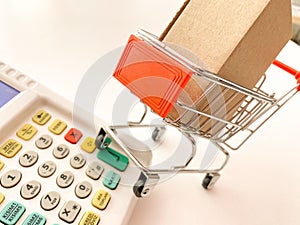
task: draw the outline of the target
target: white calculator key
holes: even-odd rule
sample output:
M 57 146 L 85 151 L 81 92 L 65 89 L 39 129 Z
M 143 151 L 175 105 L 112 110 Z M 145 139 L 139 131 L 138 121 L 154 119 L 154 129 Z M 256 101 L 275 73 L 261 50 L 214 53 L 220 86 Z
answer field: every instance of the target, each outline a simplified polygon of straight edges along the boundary
M 45 162 L 41 165 L 39 166 L 38 170 L 38 174 L 42 177 L 46 178 L 49 177 L 55 173 L 56 169 L 56 164 L 54 162 L 50 161 L 47 161 Z
M 21 196 L 25 199 L 30 200 L 28 199 L 32 199 L 38 195 L 41 189 L 41 184 L 37 181 L 30 181 L 26 183 L 22 186 L 21 191 Z
M 73 223 L 75 220 L 81 209 L 81 206 L 77 203 L 73 201 L 67 201 L 62 208 L 59 213 L 59 218 L 65 222 L 69 223 Z
M 52 209 L 56 208 L 60 201 L 60 194 L 58 192 L 52 191 L 43 196 L 40 203 L 42 208 L 47 211 L 54 210 Z
M 66 171 L 62 173 L 57 177 L 56 182 L 58 186 L 62 188 L 66 188 L 70 186 L 73 182 L 74 181 L 74 177 L 73 173 L 69 171 Z
M 82 199 L 88 197 L 92 191 L 92 186 L 89 182 L 85 181 L 78 183 L 75 189 L 75 193 L 77 197 Z
M 52 137 L 48 135 L 43 135 L 37 139 L 35 143 L 37 148 L 42 149 L 46 149 L 50 147 L 53 141 Z
M 78 155 L 73 156 L 70 161 L 71 166 L 75 169 L 79 169 L 83 167 L 85 165 L 86 161 L 83 155 L 81 154 L 76 154 Z
M 22 177 L 22 175 L 20 171 L 16 170 L 11 170 L 7 172 L 1 177 L 1 185 L 5 188 L 11 188 L 17 185 L 20 181 Z
M 33 151 L 29 151 L 25 152 L 19 159 L 19 162 L 21 166 L 25 167 L 29 167 L 34 165 L 37 162 L 38 158 L 38 153 L 37 153 Z
M 54 148 L 53 153 L 54 157 L 58 159 L 62 159 L 64 158 L 69 154 L 70 150 L 70 148 L 66 145 L 62 144 Z
M 95 161 L 91 163 L 88 167 L 86 171 L 86 175 L 92 179 L 97 180 L 99 179 L 102 174 L 104 170 L 104 169 L 101 164 Z

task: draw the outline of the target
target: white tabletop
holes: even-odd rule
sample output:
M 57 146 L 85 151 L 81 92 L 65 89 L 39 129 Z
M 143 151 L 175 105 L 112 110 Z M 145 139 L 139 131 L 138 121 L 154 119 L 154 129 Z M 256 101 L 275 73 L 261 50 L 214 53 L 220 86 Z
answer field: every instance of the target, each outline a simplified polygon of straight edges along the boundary
M 296 96 L 275 116 L 250 139 L 238 152 L 234 152 L 218 183 L 212 191 L 204 191 L 201 186 L 202 176 L 192 175 L 185 176 L 179 175 L 159 185 L 150 196 L 142 200 L 138 203 L 129 225 L 150 225 L 183 224 L 194 225 L 198 224 L 213 225 L 227 224 L 234 225 L 294 225 L 300 223 L 300 162 L 299 132 L 300 124 L 297 116 L 300 115 L 300 97 Z M 124 1 L 106 0 L 70 1 L 72 0 L 30 0 L 24 1 L 12 0 L 8 1 L 0 0 L 0 59 L 17 68 L 52 89 L 72 100 L 75 94 L 77 86 L 86 70 L 100 57 L 116 47 L 124 44 L 130 34 L 140 27 L 159 35 L 164 29 L 185 0 L 128 0 Z M 291 42 L 284 49 L 279 58 L 286 63 L 300 70 L 300 48 Z M 278 70 L 272 67 L 269 72 L 276 74 Z

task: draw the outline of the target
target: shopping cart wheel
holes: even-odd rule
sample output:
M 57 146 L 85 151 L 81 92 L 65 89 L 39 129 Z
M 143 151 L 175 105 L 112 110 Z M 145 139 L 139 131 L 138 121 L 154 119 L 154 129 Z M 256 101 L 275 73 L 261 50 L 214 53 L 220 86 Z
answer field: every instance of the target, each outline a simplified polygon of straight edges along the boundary
M 162 136 L 163 136 L 166 130 L 165 126 L 160 126 L 162 127 L 155 127 L 154 131 L 152 133 L 152 139 L 157 142 L 158 141 L 160 141 Z
M 208 190 L 212 189 L 215 184 L 220 177 L 220 174 L 218 173 L 210 173 L 206 174 L 206 175 L 203 180 L 202 185 L 204 189 Z
M 159 180 L 159 176 L 156 174 L 147 175 L 147 174 L 143 172 L 142 171 L 138 180 L 133 187 L 133 191 L 136 196 L 136 197 L 141 198 L 146 196 L 150 194 L 151 190 L 152 190 Z

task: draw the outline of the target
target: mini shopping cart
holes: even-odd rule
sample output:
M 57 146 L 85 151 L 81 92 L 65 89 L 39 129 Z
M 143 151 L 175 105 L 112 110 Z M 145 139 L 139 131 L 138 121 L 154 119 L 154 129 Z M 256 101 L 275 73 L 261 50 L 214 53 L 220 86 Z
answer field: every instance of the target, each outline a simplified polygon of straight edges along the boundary
M 299 91 L 300 75 L 297 71 L 277 61 L 273 63 L 293 75 L 298 80 L 298 84 L 280 97 L 275 99 L 275 95 L 263 90 L 266 76 L 263 76 L 259 83 L 251 90 L 224 79 L 200 67 L 182 55 L 182 51 L 171 48 L 158 40 L 158 38 L 142 30 L 138 30 L 137 35 L 132 35 L 125 49 L 115 72 L 113 76 L 124 85 L 145 104 L 144 111 L 139 121 L 121 125 L 113 125 L 100 130 L 95 143 L 100 150 L 105 150 L 109 144 L 106 137 L 110 136 L 119 144 L 132 161 L 141 171 L 140 176 L 133 188 L 136 196 L 141 197 L 147 195 L 160 178 L 160 174 L 187 173 L 205 173 L 202 185 L 205 189 L 211 189 L 220 176 L 219 172 L 224 168 L 229 159 L 229 150 L 237 150 L 268 120 Z M 118 136 L 118 130 L 132 127 L 139 128 L 153 128 L 152 137 L 153 141 L 160 141 L 167 127 L 174 127 L 190 142 L 192 150 L 184 165 L 156 169 L 146 166 L 128 148 Z M 197 138 L 207 139 L 224 155 L 224 160 L 218 168 L 193 169 L 188 167 L 197 153 Z M 188 101 L 182 94 L 188 82 L 191 78 L 205 85 L 203 93 L 194 100 Z M 144 119 L 149 112 L 148 108 L 162 118 L 163 124 L 143 124 Z M 176 116 L 170 116 L 170 111 L 177 110 Z M 201 111 L 198 106 L 200 102 L 202 106 Z

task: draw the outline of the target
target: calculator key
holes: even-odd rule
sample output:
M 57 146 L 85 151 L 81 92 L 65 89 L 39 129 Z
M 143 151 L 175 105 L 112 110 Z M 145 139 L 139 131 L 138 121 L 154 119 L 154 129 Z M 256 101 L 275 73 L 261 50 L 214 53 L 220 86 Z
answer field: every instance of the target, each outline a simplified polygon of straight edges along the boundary
M 41 149 L 45 149 L 49 148 L 52 144 L 53 140 L 51 136 L 47 135 L 43 135 L 41 136 L 37 139 L 35 143 L 37 148 Z
M 71 128 L 67 134 L 65 136 L 65 140 L 66 140 L 72 144 L 74 144 L 79 143 L 77 142 L 81 139 L 82 135 L 81 131 L 77 130 L 79 129 Z
M 95 139 L 91 137 L 87 137 L 83 142 L 81 145 L 82 150 L 83 150 L 88 153 L 90 153 L 94 152 L 94 151 L 96 148 Z
M 7 171 L 1 178 L 1 185 L 5 188 L 11 188 L 17 185 L 20 181 L 22 177 L 22 175 L 20 171 L 16 170 L 9 170 L 11 171 Z
M 38 153 L 37 153 L 33 151 L 29 151 L 25 152 L 19 159 L 19 162 L 21 166 L 25 167 L 29 167 L 34 165 L 37 162 L 38 158 Z
M 40 214 L 36 212 L 32 213 L 31 213 L 22 224 L 23 225 L 44 225 L 46 222 L 46 218 Z
M 0 172 L 4 167 L 5 165 L 3 161 L 1 159 L 0 161 Z
M 8 158 L 12 158 L 13 157 L 22 149 L 22 145 L 17 141 L 13 139 L 10 139 L 4 143 L 0 148 L 0 154 Z
M 100 216 L 97 214 L 91 211 L 86 211 L 84 215 L 80 221 L 79 225 L 96 225 L 98 224 L 100 220 Z
M 37 132 L 37 129 L 33 126 L 30 124 L 25 124 L 23 127 L 18 130 L 16 134 L 17 134 L 18 137 L 26 141 L 30 140 Z
M 78 183 L 76 187 L 75 188 L 75 193 L 77 197 L 83 199 L 88 197 L 92 191 L 92 186 L 89 182 L 85 181 Z
M 73 182 L 74 181 L 74 177 L 73 173 L 69 171 L 66 171 L 62 173 L 57 177 L 56 182 L 58 186 L 62 188 L 66 188 L 70 186 Z
M 33 117 L 32 120 L 39 125 L 45 125 L 51 118 L 51 116 L 47 111 L 43 110 L 39 110 Z
M 81 206 L 77 203 L 73 201 L 67 201 L 62 208 L 59 213 L 59 218 L 65 222 L 68 223 L 73 223 L 78 215 L 81 209 Z
M 40 203 L 42 208 L 47 211 L 53 210 L 53 209 L 57 207 L 60 201 L 60 194 L 57 192 L 54 191 L 50 192 L 43 196 Z
M 66 145 L 62 144 L 54 148 L 53 153 L 54 157 L 58 159 L 62 159 L 64 158 L 69 154 L 70 150 L 70 148 Z
M 2 203 L 5 199 L 5 198 L 4 194 L 0 192 L 0 204 L 2 204 Z
M 88 167 L 86 171 L 86 175 L 92 179 L 94 180 L 98 180 L 102 174 L 104 170 L 103 166 L 97 162 L 95 161 L 96 162 L 92 162 Z
M 55 173 L 56 169 L 56 164 L 54 162 L 50 161 L 47 161 L 45 162 L 41 165 L 40 165 L 38 169 L 38 173 L 41 177 L 45 178 L 49 177 Z
M 21 191 L 21 195 L 24 199 L 29 200 L 35 198 L 39 193 L 41 189 L 41 184 L 37 181 L 29 181 L 22 186 Z
M 0 213 L 0 222 L 1 222 L 6 225 L 15 225 L 21 217 L 25 211 L 25 205 L 24 207 L 21 203 L 14 201 L 10 201 Z
M 117 187 L 120 181 L 120 175 L 112 171 L 109 171 L 109 172 L 105 174 L 105 176 L 103 180 L 103 185 L 108 188 L 112 190 L 115 190 Z
M 126 167 L 127 168 L 129 161 L 127 157 L 120 153 L 108 147 L 106 149 L 100 150 L 99 150 L 97 155 L 98 159 L 99 159 L 105 162 L 111 166 L 119 170 L 120 171 L 125 171 Z
M 81 154 L 76 154 L 78 155 L 73 156 L 70 161 L 71 166 L 75 169 L 79 169 L 83 167 L 85 165 L 86 161 L 83 155 Z
M 111 198 L 110 194 L 107 192 L 103 190 L 99 190 L 95 195 L 92 201 L 92 205 L 98 209 L 100 210 L 104 210 L 107 206 Z
M 59 135 L 67 128 L 67 124 L 63 121 L 59 119 L 55 119 L 57 120 L 54 120 L 52 124 L 50 125 L 48 129 L 49 129 L 49 131 L 57 135 Z

